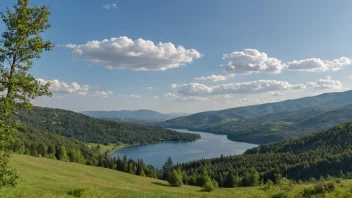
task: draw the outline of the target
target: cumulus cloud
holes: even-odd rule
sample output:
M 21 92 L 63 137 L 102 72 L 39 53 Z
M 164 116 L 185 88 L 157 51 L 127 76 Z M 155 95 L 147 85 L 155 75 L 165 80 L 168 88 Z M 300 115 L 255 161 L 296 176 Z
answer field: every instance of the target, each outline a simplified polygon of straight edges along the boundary
M 335 71 L 339 70 L 343 68 L 343 66 L 351 64 L 351 60 L 348 58 L 344 57 L 340 57 L 340 58 L 332 60 L 322 60 L 319 58 L 313 58 L 302 60 L 296 60 L 287 63 L 288 65 L 288 69 L 292 70 L 303 71 L 315 72 L 324 71 Z
M 268 57 L 266 53 L 257 51 L 256 49 L 246 49 L 242 51 L 235 51 L 229 54 L 224 54 L 222 59 L 228 62 L 225 68 L 225 73 L 230 74 L 228 75 L 240 74 L 263 73 L 279 73 L 287 67 L 287 66 L 278 59 Z
M 99 65 L 102 65 L 110 69 L 127 69 L 139 71 L 161 71 L 173 68 L 177 68 L 187 64 L 192 63 L 194 59 L 197 59 L 203 56 L 201 53 L 194 49 L 186 49 L 182 46 L 175 46 L 172 42 L 164 43 L 160 42 L 155 45 L 153 41 L 140 39 L 133 40 L 123 35 L 122 37 L 106 39 L 99 41 L 95 40 L 89 41 L 85 44 L 69 44 L 65 47 L 72 49 L 72 55 L 74 59 L 85 61 Z
M 175 101 L 182 102 L 194 102 L 198 101 L 202 102 L 210 100 L 209 99 L 205 97 L 199 97 L 190 96 L 186 97 L 177 97 L 176 96 Z
M 176 97 L 176 95 L 172 93 L 164 93 L 164 97 L 171 98 Z
M 283 96 L 286 94 L 279 92 L 271 91 L 267 93 L 270 94 L 272 96 Z
M 113 92 L 109 90 L 110 91 L 96 91 L 93 96 L 96 96 L 107 97 L 112 94 L 113 94 Z
M 340 90 L 344 88 L 343 84 L 339 81 L 338 80 L 334 80 L 329 76 L 328 76 L 324 79 L 320 79 L 316 82 L 314 82 L 308 83 L 308 86 L 313 88 L 316 89 L 325 89 Z
M 150 87 L 146 87 L 146 89 L 151 90 L 156 90 L 154 91 L 159 90 L 157 88 L 149 86 Z
M 89 86 L 87 85 L 80 85 L 76 82 L 69 83 L 62 81 L 56 80 L 58 79 L 51 80 L 37 79 L 38 82 L 42 85 L 49 83 L 51 84 L 49 88 L 49 90 L 53 92 L 67 94 L 71 94 L 86 95 L 89 89 Z
M 128 94 L 119 94 L 119 96 L 126 98 L 131 98 L 138 99 L 142 97 L 140 95 Z
M 285 81 L 267 80 L 256 80 L 258 81 L 253 81 L 238 83 L 234 83 L 224 84 L 213 86 L 208 86 L 203 84 L 195 83 L 191 83 L 178 86 L 177 92 L 185 96 L 209 96 L 213 95 L 236 94 L 252 94 L 263 93 L 272 91 L 287 90 L 298 90 L 306 88 L 306 86 L 302 84 L 291 84 Z
M 173 88 L 177 88 L 178 86 L 178 85 L 174 83 L 170 85 L 172 89 Z
M 198 77 L 194 79 L 196 80 L 210 80 L 214 82 L 227 80 L 228 77 L 223 75 L 214 75 L 214 74 L 209 76 L 203 77 Z
M 115 4 L 106 4 L 102 6 L 104 7 L 103 8 L 108 10 L 111 9 L 116 9 L 117 7 L 117 5 Z

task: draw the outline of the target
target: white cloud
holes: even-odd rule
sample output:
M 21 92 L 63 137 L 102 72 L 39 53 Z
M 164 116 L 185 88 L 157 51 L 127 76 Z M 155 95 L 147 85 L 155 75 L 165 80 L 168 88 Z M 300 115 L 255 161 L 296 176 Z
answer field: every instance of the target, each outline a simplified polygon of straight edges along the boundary
M 142 97 L 140 95 L 128 94 L 119 94 L 119 96 L 126 98 L 131 98 L 138 99 Z
M 113 94 L 113 92 L 109 90 L 109 91 L 104 92 L 106 91 L 96 91 L 93 96 L 96 96 L 107 97 L 112 94 Z
M 272 96 L 283 96 L 286 94 L 279 92 L 271 91 L 267 93 L 270 94 Z
M 209 95 L 214 91 L 212 87 L 208 87 L 207 85 L 196 83 L 191 83 L 187 84 L 181 85 L 178 87 L 178 93 L 179 93 L 186 96 L 192 96 L 190 95 L 197 96 L 204 96 Z
M 344 89 L 344 87 L 342 83 L 340 81 L 336 80 L 331 80 L 333 79 L 329 76 L 328 76 L 324 79 L 320 79 L 316 82 L 314 82 L 308 83 L 308 86 L 313 88 L 316 89 L 326 89 L 339 90 Z
M 225 73 L 230 74 L 228 75 L 240 74 L 263 73 L 281 73 L 281 71 L 287 67 L 287 66 L 278 59 L 268 57 L 266 53 L 257 51 L 256 49 L 246 49 L 242 51 L 235 51 L 230 54 L 224 54 L 222 59 L 228 62 L 225 69 Z
M 223 75 L 214 75 L 214 74 L 209 76 L 203 77 L 198 77 L 194 79 L 196 80 L 210 80 L 214 82 L 227 80 L 228 77 Z
M 176 97 L 176 95 L 172 93 L 164 93 L 164 97 L 171 98 Z
M 170 85 L 172 88 L 177 88 L 178 86 L 178 85 L 174 83 Z
M 110 69 L 127 69 L 139 71 L 157 71 L 180 67 L 186 64 L 192 63 L 193 60 L 204 56 L 195 49 L 186 49 L 182 46 L 176 46 L 172 43 L 162 43 L 154 44 L 154 42 L 149 40 L 144 40 L 140 38 L 136 40 L 133 40 L 125 36 L 116 38 L 106 39 L 101 41 L 93 40 L 81 45 L 71 44 L 65 46 L 72 49 L 72 55 L 74 59 L 91 62 L 98 65 L 102 65 Z
M 157 91 L 158 89 L 154 87 L 148 86 L 150 87 L 146 87 L 146 89 L 150 90 L 154 90 Z
M 186 97 L 177 97 L 176 96 L 175 101 L 182 102 L 191 102 L 202 101 L 200 102 L 208 101 L 209 99 L 205 97 L 199 97 L 190 96 Z
M 297 84 L 293 85 L 285 81 L 267 80 L 256 80 L 258 81 L 253 81 L 238 83 L 234 83 L 224 84 L 213 86 L 208 86 L 203 84 L 195 83 L 191 83 L 178 86 L 178 93 L 179 93 L 185 96 L 209 96 L 213 95 L 234 94 L 252 94 L 263 93 L 272 91 L 287 90 L 297 90 L 306 88 L 306 86 L 302 84 Z
M 103 8 L 108 10 L 109 9 L 116 9 L 117 7 L 117 5 L 115 4 L 106 4 L 102 6 L 104 7 Z
M 79 85 L 77 82 L 67 83 L 66 82 L 57 80 L 58 79 L 51 80 L 37 79 L 37 81 L 42 85 L 46 85 L 44 84 L 49 83 L 51 84 L 49 88 L 50 91 L 60 93 L 69 94 L 73 94 L 86 95 L 89 89 L 89 86 L 87 85 Z
M 340 58 L 332 60 L 322 60 L 319 58 L 313 58 L 302 60 L 296 60 L 287 63 L 289 67 L 287 68 L 291 70 L 302 71 L 316 72 L 323 71 L 335 71 L 339 70 L 343 68 L 343 66 L 351 64 L 351 60 L 348 58 L 344 57 L 340 57 Z
M 160 97 L 156 96 L 153 96 L 154 99 L 158 99 Z

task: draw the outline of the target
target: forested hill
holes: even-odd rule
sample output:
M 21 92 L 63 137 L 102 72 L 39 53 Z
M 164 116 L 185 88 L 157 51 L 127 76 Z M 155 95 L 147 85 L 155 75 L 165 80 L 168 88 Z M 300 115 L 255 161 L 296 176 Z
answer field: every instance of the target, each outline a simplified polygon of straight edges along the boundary
M 228 109 L 217 111 L 212 111 L 199 113 L 173 119 L 161 123 L 165 126 L 171 127 L 184 128 L 193 127 L 193 128 L 230 121 L 238 119 L 243 119 L 254 118 L 270 114 L 277 113 L 285 111 L 294 111 L 306 108 L 312 107 L 316 107 L 328 109 L 334 109 L 342 107 L 348 105 L 352 104 L 352 91 L 347 91 L 345 92 L 327 93 L 312 97 L 308 97 L 274 103 L 270 103 L 258 105 L 248 106 Z
M 345 175 L 352 176 L 352 122 L 348 122 L 332 128 L 313 134 L 296 139 L 275 143 L 271 143 L 248 150 L 245 154 L 233 156 L 229 156 L 190 162 L 180 165 L 185 174 L 188 175 L 189 183 L 196 182 L 197 176 L 205 171 L 218 181 L 220 186 L 229 187 L 238 185 L 242 186 L 251 185 L 248 181 L 248 177 L 258 176 L 256 182 L 262 180 L 265 182 L 269 180 L 276 181 L 283 175 L 290 179 L 299 180 L 308 180 L 308 179 L 332 176 L 341 177 Z
M 348 122 L 338 126 L 316 133 L 311 134 L 300 138 L 287 140 L 275 143 L 266 144 L 247 150 L 244 154 L 253 154 L 276 153 L 286 153 L 299 154 L 310 151 L 315 150 L 326 150 L 327 154 L 331 150 L 338 148 L 340 150 L 352 149 L 352 122 Z
M 262 144 L 270 142 L 275 142 L 290 138 L 300 137 L 307 134 L 343 123 L 352 119 L 352 91 L 347 92 L 323 94 L 318 96 L 285 101 L 283 102 L 251 106 L 225 110 L 221 111 L 207 112 L 196 114 L 190 116 L 173 119 L 161 123 L 162 126 L 174 128 L 186 128 L 191 130 L 195 130 L 228 135 L 228 138 L 235 141 L 249 142 L 258 144 Z
M 19 115 L 20 121 L 29 126 L 44 132 L 53 133 L 63 136 L 80 140 L 84 142 L 99 143 L 113 143 L 120 142 L 132 144 L 135 143 L 154 143 L 162 141 L 192 141 L 200 138 L 200 136 L 195 134 L 181 133 L 159 127 L 152 127 L 126 123 L 122 123 L 94 118 L 74 112 L 65 110 L 39 107 L 35 107 L 31 112 L 21 111 Z

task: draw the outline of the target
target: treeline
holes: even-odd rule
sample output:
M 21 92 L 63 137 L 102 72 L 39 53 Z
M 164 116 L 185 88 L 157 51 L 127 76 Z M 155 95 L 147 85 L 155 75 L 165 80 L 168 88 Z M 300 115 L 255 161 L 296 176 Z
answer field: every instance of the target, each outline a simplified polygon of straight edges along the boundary
M 141 160 L 137 160 L 127 159 L 126 155 L 122 159 L 118 158 L 111 158 L 108 152 L 101 154 L 100 151 L 100 146 L 90 146 L 86 143 L 76 140 L 54 134 L 47 133 L 43 133 L 39 130 L 22 124 L 18 130 L 19 132 L 19 141 L 12 147 L 12 151 L 16 153 L 34 156 L 37 157 L 44 157 L 56 160 L 79 163 L 83 164 L 108 168 L 117 170 L 132 174 L 156 178 L 163 178 L 163 174 L 152 166 L 151 165 L 147 165 Z
M 20 121 L 29 126 L 48 133 L 53 133 L 58 135 L 76 139 L 84 142 L 104 144 L 121 142 L 129 144 L 147 144 L 156 143 L 162 141 L 193 141 L 201 138 L 199 134 L 181 133 L 159 127 L 144 126 L 136 124 L 126 123 L 121 123 L 94 118 L 70 111 L 55 109 L 38 107 L 34 107 L 32 112 L 21 111 L 18 116 Z
M 305 108 L 303 107 L 296 109 L 274 112 L 269 113 L 265 115 L 253 114 L 253 116 L 243 117 L 237 115 L 231 116 L 227 114 L 232 112 L 230 111 L 226 113 L 226 110 L 221 111 L 198 113 L 190 116 L 177 118 L 163 122 L 159 125 L 172 128 L 186 128 L 190 130 L 209 132 L 211 133 L 228 135 L 228 138 L 234 141 L 248 142 L 258 144 L 263 144 L 271 142 L 278 142 L 282 140 L 299 137 L 343 123 L 352 119 L 352 107 L 349 102 L 340 104 L 336 109 L 322 106 Z M 251 109 L 251 107 L 242 107 L 245 109 Z
M 316 180 L 320 178 L 332 177 L 343 177 L 347 175 L 351 176 L 352 168 L 352 123 L 350 122 L 321 132 L 300 138 L 276 143 L 272 143 L 248 150 L 245 154 L 239 155 L 200 160 L 182 164 L 179 166 L 182 170 L 182 174 L 185 175 L 183 182 L 192 185 L 201 185 L 197 180 L 205 173 L 210 177 L 216 180 L 220 187 L 249 186 L 257 185 L 260 183 L 266 183 L 269 181 L 278 182 L 282 176 L 294 181 L 305 180 Z

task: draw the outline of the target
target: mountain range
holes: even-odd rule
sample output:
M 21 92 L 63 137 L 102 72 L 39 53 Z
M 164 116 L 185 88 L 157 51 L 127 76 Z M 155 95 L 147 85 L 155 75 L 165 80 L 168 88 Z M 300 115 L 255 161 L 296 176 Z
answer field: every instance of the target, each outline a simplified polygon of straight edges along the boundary
M 185 116 L 190 114 L 183 113 L 165 114 L 155 111 L 143 109 L 142 109 L 134 111 L 132 110 L 110 111 L 83 111 L 81 112 L 82 114 L 97 118 L 102 118 L 110 120 L 118 121 L 122 121 L 136 123 L 146 124 L 150 123 L 159 122 L 175 118 L 181 116 Z
M 339 124 L 352 119 L 352 91 L 345 92 L 326 93 L 320 95 L 279 102 L 233 108 L 217 111 L 209 111 L 172 119 L 160 123 L 160 126 L 172 128 L 183 128 L 191 130 L 201 131 L 227 135 L 230 140 L 241 141 L 261 144 L 270 142 L 274 142 L 295 137 L 299 137 L 309 133 Z

